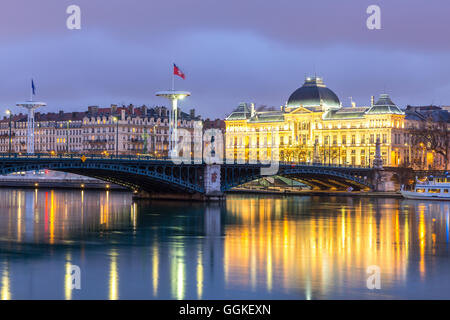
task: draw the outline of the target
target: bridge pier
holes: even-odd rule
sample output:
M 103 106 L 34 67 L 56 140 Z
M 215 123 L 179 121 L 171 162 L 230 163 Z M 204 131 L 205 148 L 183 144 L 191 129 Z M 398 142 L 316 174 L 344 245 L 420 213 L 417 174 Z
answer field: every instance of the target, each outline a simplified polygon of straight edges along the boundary
M 185 192 L 186 193 L 178 192 L 164 192 L 141 190 L 134 194 L 132 198 L 139 199 L 151 199 L 170 200 L 193 201 L 219 201 L 224 199 L 224 194 L 221 189 L 221 165 L 217 164 L 211 165 L 205 165 L 204 171 L 203 173 L 204 193 L 197 192 L 193 193 Z
M 374 191 L 383 192 L 395 192 L 396 190 L 395 185 L 392 178 L 394 173 L 391 171 L 385 171 L 383 167 L 383 163 L 381 153 L 381 149 L 380 138 L 377 138 L 376 145 L 375 157 L 373 163 L 374 171 L 373 175 L 373 179 Z
M 374 191 L 381 192 L 393 192 L 397 191 L 394 183 L 392 177 L 393 179 L 394 172 L 390 171 L 386 171 L 382 169 L 378 169 L 374 171 L 374 180 L 373 178 Z
M 212 201 L 218 201 L 224 199 L 224 194 L 221 189 L 221 165 L 215 164 L 210 165 L 206 165 L 204 171 L 204 176 L 205 200 Z

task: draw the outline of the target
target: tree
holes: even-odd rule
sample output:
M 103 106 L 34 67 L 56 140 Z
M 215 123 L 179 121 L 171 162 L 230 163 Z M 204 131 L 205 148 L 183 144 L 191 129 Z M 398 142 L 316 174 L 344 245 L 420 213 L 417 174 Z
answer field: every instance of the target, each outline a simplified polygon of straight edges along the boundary
M 414 126 L 408 130 L 411 136 L 411 145 L 415 150 L 417 155 L 424 150 L 441 155 L 444 160 L 445 166 L 445 170 L 448 170 L 450 151 L 450 126 L 448 122 L 444 121 L 435 121 L 430 117 L 423 121 L 419 121 L 416 127 Z

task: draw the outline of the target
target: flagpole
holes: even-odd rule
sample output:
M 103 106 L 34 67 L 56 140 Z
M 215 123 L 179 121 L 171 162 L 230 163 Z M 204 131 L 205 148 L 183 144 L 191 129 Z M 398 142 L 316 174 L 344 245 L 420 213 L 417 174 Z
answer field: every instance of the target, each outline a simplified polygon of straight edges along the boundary
M 174 91 L 174 81 L 175 77 L 174 72 L 172 72 L 172 91 Z
M 32 103 L 33 99 L 33 78 L 32 80 L 32 84 L 30 92 L 30 100 Z

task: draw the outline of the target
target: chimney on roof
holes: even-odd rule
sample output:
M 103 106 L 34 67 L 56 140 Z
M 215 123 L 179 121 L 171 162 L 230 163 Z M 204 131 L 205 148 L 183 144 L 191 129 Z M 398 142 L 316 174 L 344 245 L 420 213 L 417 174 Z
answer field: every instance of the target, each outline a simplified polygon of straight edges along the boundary
M 195 118 L 195 109 L 190 109 L 190 118 L 193 119 Z
M 117 111 L 117 105 L 115 104 L 111 104 L 111 114 L 115 114 Z
M 251 117 L 254 117 L 255 115 L 255 104 L 253 103 L 251 103 L 250 111 L 251 115 Z
M 130 114 L 134 114 L 134 108 L 133 104 L 131 104 L 128 106 L 128 110 Z
M 124 113 L 126 112 L 125 109 L 121 109 L 121 118 L 119 119 L 123 120 L 127 119 L 125 117 L 126 114 Z
M 145 116 L 147 113 L 147 107 L 148 106 L 144 105 L 142 107 L 141 105 L 141 109 L 140 107 L 143 116 Z
M 375 99 L 374 96 L 371 96 L 371 106 L 372 108 L 375 102 L 374 99 Z

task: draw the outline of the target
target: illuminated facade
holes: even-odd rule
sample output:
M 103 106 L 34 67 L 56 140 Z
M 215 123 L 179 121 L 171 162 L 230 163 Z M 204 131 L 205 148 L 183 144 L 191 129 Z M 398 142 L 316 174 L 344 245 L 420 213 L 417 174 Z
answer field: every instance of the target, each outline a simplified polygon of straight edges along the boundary
M 271 157 L 271 153 L 274 146 L 279 146 L 278 153 L 280 161 L 294 161 L 310 163 L 321 163 L 341 165 L 367 166 L 372 163 L 375 156 L 376 141 L 380 140 L 382 157 L 384 166 L 398 166 L 410 163 L 410 149 L 408 145 L 408 138 L 405 134 L 405 114 L 391 100 L 387 94 L 382 94 L 376 103 L 372 98 L 371 106 L 363 107 L 343 107 L 335 93 L 326 87 L 321 78 L 307 78 L 303 86 L 292 93 L 287 103 L 278 110 L 263 108 L 256 110 L 253 104 L 243 103 L 226 118 L 226 158 L 241 161 L 263 160 Z
M 35 114 L 34 147 L 36 153 L 50 153 L 54 154 L 71 153 L 96 154 L 149 154 L 157 156 L 167 156 L 169 147 L 169 110 L 165 107 L 148 108 L 144 106 L 137 108 L 132 105 L 119 107 L 112 104 L 110 108 L 101 108 L 94 106 L 89 107 L 87 111 L 81 112 L 37 113 Z M 5 117 L 0 120 L 0 153 L 23 153 L 27 151 L 27 115 L 19 114 Z M 191 110 L 189 114 L 179 111 L 178 120 L 178 126 L 189 131 L 193 132 L 195 122 L 201 119 L 195 115 L 195 110 Z

